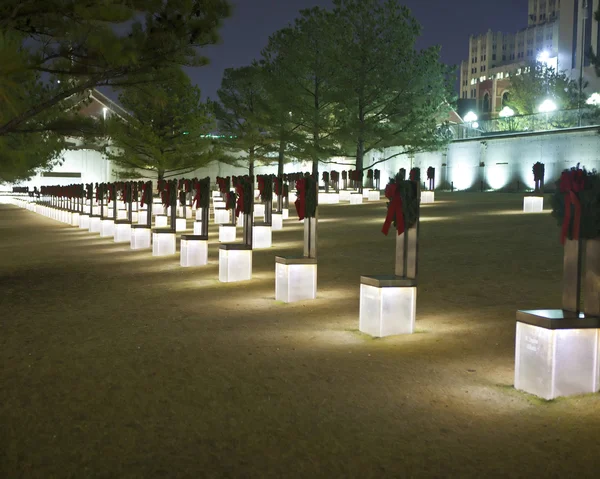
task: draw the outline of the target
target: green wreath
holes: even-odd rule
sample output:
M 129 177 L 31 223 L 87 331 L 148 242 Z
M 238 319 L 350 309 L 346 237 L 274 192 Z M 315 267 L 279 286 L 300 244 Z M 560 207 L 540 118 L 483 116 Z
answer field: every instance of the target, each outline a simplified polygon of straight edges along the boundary
M 583 168 L 583 190 L 576 193 L 581 206 L 581 216 L 579 237 L 582 239 L 595 239 L 600 237 L 600 175 L 594 170 L 590 172 Z M 551 198 L 552 215 L 556 220 L 559 227 L 563 226 L 565 214 L 565 199 L 566 193 L 561 191 L 561 179 L 555 182 L 556 188 L 554 193 Z M 575 214 L 571 214 L 571 217 L 567 235 L 568 239 L 573 239 L 572 233 L 574 218 Z

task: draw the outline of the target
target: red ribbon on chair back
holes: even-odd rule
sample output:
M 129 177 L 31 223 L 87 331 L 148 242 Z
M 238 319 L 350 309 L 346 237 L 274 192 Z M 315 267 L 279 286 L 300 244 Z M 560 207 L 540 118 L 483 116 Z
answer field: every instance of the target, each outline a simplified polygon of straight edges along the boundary
M 161 200 L 162 204 L 166 207 L 170 206 L 170 186 L 169 182 L 165 182 L 164 187 L 164 188 L 161 192 Z
M 244 189 L 242 184 L 241 182 L 234 188 L 236 188 L 236 192 L 238 196 L 235 210 L 235 214 L 236 218 L 239 217 L 240 211 L 241 213 L 244 209 Z
M 144 183 L 142 186 L 141 204 L 142 208 L 145 204 L 145 201 L 147 189 L 148 187 L 148 183 Z
M 196 182 L 195 186 L 196 192 L 192 202 L 192 206 L 193 208 L 195 204 L 197 209 L 198 208 L 201 197 L 201 189 L 200 182 Z
M 306 206 L 306 179 L 303 178 L 296 181 L 296 188 L 298 195 L 298 197 L 295 202 L 295 205 L 298 215 L 300 221 L 305 218 Z
M 264 176 L 262 175 L 258 175 L 257 178 L 259 192 L 261 199 L 262 199 L 264 195 L 265 181 Z
M 394 220 L 396 221 L 397 234 L 400 235 L 405 231 L 405 227 L 402 200 L 399 189 L 396 184 L 387 184 L 385 191 L 385 195 L 390 201 L 390 202 L 384 224 L 382 228 L 382 232 L 387 235 Z
M 571 205 L 574 209 L 573 226 L 571 233 L 574 240 L 579 240 L 581 217 L 581 205 L 577 193 L 584 189 L 584 175 L 583 170 L 577 169 L 563 172 L 560 179 L 560 192 L 565 194 L 565 210 L 561 233 L 561 244 L 564 244 L 569 232 L 571 220 Z
M 280 196 L 281 194 L 281 187 L 280 178 L 278 177 L 274 177 L 273 180 L 274 187 L 274 191 L 277 196 Z

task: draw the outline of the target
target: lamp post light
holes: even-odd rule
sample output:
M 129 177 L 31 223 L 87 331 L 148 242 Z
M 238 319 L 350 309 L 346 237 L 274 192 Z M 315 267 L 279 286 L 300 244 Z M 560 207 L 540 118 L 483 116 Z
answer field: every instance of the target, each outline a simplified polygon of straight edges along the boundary
M 547 129 L 549 129 L 549 113 L 553 112 L 557 110 L 557 106 L 552 100 L 548 99 L 547 99 L 542 102 L 538 108 L 539 112 L 544 113 L 546 117 Z
M 472 111 L 470 111 L 465 115 L 464 120 L 469 128 L 476 129 L 480 126 L 479 125 L 477 121 L 479 117 Z
M 499 116 L 502 118 L 508 118 L 514 116 L 515 113 L 514 110 L 507 106 L 504 106 L 502 110 L 499 112 Z

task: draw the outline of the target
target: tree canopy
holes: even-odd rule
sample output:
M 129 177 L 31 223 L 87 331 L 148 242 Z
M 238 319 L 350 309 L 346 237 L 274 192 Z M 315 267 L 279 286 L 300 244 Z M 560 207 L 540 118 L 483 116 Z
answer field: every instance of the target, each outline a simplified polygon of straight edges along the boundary
M 525 115 L 538 113 L 540 104 L 545 100 L 552 100 L 560 110 L 574 109 L 578 107 L 580 98 L 578 81 L 572 80 L 563 72 L 558 72 L 552 68 L 540 62 L 536 62 L 523 67 L 520 74 L 513 72 L 510 77 L 510 93 L 507 105 L 520 115 Z
M 200 89 L 192 85 L 188 76 L 182 70 L 174 69 L 171 73 L 171 81 L 154 84 L 142 84 L 128 87 L 120 94 L 119 99 L 124 108 L 132 113 L 130 117 L 124 119 L 114 116 L 107 120 L 106 132 L 110 140 L 110 145 L 106 150 L 107 156 L 124 170 L 121 176 L 134 177 L 148 176 L 149 172 L 160 179 L 188 173 L 205 165 L 213 159 L 211 141 L 208 134 L 215 128 L 214 119 L 206 104 L 202 102 Z

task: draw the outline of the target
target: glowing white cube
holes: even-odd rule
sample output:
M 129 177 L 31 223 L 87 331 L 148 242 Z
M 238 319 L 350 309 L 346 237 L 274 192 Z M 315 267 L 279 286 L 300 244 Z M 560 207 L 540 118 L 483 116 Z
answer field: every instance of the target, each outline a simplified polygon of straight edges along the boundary
M 275 274 L 276 278 L 275 292 L 276 300 L 288 303 L 297 301 L 315 299 L 317 288 L 317 264 L 316 259 L 310 258 L 290 258 L 276 257 L 276 270 Z
M 176 254 L 176 234 L 168 230 L 162 231 L 153 231 L 152 238 L 152 244 L 153 256 L 161 256 L 172 255 Z
M 128 215 L 128 211 L 125 209 L 120 209 L 118 210 L 117 211 L 117 219 L 127 219 Z
M 72 223 L 72 213 L 68 211 L 63 211 L 62 214 L 61 221 L 64 223 L 71 225 Z
M 258 189 L 254 189 L 254 198 L 259 198 L 260 194 L 260 190 Z
M 213 199 L 216 198 L 221 198 L 221 194 L 220 191 L 212 191 L 211 195 Z
M 265 205 L 260 203 L 254 205 L 254 218 L 260 217 L 264 219 L 265 213 Z
M 271 226 L 263 225 L 254 225 L 252 230 L 253 235 L 252 244 L 254 249 L 264 249 L 272 247 L 272 233 Z
M 101 210 L 100 206 L 97 205 L 92 207 L 92 214 L 93 216 L 100 215 Z
M 368 193 L 368 201 L 376 201 L 380 200 L 380 191 L 378 190 L 370 190 Z
M 128 223 L 116 222 L 115 227 L 114 242 L 117 243 L 127 242 L 131 242 L 131 224 L 127 222 Z
M 362 204 L 363 200 L 363 196 L 362 194 L 357 192 L 353 192 L 350 196 L 350 204 Z
M 183 267 L 203 266 L 208 264 L 208 241 L 205 239 L 195 239 L 193 235 L 182 235 L 180 245 L 180 265 Z
M 193 208 L 186 208 L 186 219 L 190 219 L 194 218 L 194 213 L 192 209 Z
M 176 232 L 178 232 L 185 231 L 187 228 L 187 220 L 184 218 L 176 218 Z
M 194 223 L 193 228 L 193 234 L 196 235 L 201 235 L 202 233 L 202 222 L 198 220 L 197 219 Z
M 151 248 L 151 230 L 148 226 L 138 227 L 134 225 L 131 231 L 130 245 L 132 250 L 147 249 Z
M 143 225 L 148 223 L 148 211 L 146 210 L 140 210 L 138 213 L 137 222 L 138 224 Z
M 219 199 L 220 200 L 217 200 L 213 201 L 213 208 L 214 210 L 218 208 L 226 208 L 226 204 L 225 201 L 223 201 Z
M 245 226 L 244 225 L 244 215 L 240 213 L 236 220 L 236 226 L 241 227 Z
M 537 213 L 543 211 L 543 197 L 526 196 L 528 197 L 524 197 L 524 204 L 523 208 L 524 212 L 529 213 Z
M 283 208 L 282 211 L 282 216 L 284 220 L 289 219 L 289 208 Z
M 600 381 L 598 365 L 599 328 L 553 329 L 517 320 L 515 356 L 515 388 L 548 400 L 563 396 L 598 392 Z M 539 311 L 519 311 L 516 318 L 528 320 L 532 313 L 539 318 L 549 313 L 564 314 L 563 310 L 541 310 Z M 583 325 L 591 319 L 594 326 L 600 326 L 598 318 L 588 318 L 587 321 L 581 313 L 580 318 Z M 575 323 L 580 320 L 576 319 L 570 322 Z
M 202 220 L 202 210 L 201 208 L 197 208 L 195 214 L 195 219 L 198 221 Z
M 101 225 L 102 219 L 98 216 L 91 216 L 90 219 L 89 232 L 94 233 L 100 233 L 101 229 Z
M 77 212 L 73 212 L 71 215 L 71 226 L 79 226 L 80 215 L 81 214 Z
M 234 242 L 236 239 L 236 226 L 230 225 L 223 225 L 222 223 L 219 227 L 219 241 L 225 243 L 230 242 Z
M 79 218 L 79 228 L 82 229 L 88 229 L 89 231 L 90 217 L 90 216 L 86 214 L 81 214 Z
M 215 224 L 226 224 L 230 222 L 230 210 L 228 210 L 223 207 L 224 208 L 215 208 L 214 213 L 214 220 Z
M 403 334 L 412 334 L 414 330 L 416 310 L 416 300 L 417 290 L 416 283 L 411 280 L 396 279 L 392 276 L 383 276 L 373 277 L 362 276 L 360 288 L 359 330 L 374 337 L 382 337 Z M 394 285 L 406 284 L 406 286 L 396 286 Z
M 158 228 L 162 228 L 167 227 L 168 223 L 168 217 L 165 215 L 157 215 L 155 218 L 155 226 Z
M 328 193 L 320 192 L 319 195 L 319 203 L 324 204 L 338 204 L 340 201 L 340 195 L 337 193 Z
M 369 188 L 363 188 L 363 190 L 362 195 L 364 199 L 368 199 L 369 197 L 369 192 L 372 190 Z
M 244 281 L 252 279 L 252 249 L 242 244 L 221 244 L 219 251 L 219 282 L 231 282 Z
M 434 191 L 422 191 L 421 194 L 421 204 L 429 204 L 434 203 Z
M 138 211 L 132 211 L 132 217 L 131 221 L 134 223 L 137 223 L 140 215 L 139 215 Z M 147 215 L 142 215 L 145 216 Z
M 101 223 L 100 237 L 114 237 L 115 229 L 115 224 L 113 220 L 111 219 L 103 219 Z
M 283 217 L 282 213 L 272 213 L 272 230 L 275 231 L 282 230 L 283 228 Z

